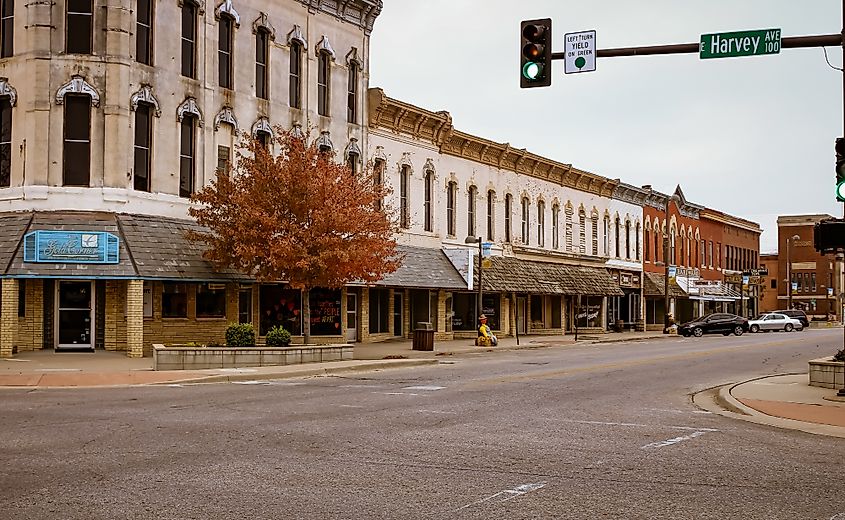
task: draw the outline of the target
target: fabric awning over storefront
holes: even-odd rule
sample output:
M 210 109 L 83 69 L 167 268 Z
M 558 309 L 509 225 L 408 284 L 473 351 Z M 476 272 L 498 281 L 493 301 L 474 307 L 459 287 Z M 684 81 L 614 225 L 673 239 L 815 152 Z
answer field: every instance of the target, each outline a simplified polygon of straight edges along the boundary
M 465 280 L 441 249 L 425 248 L 405 246 L 397 246 L 397 252 L 404 256 L 402 264 L 398 270 L 386 276 L 374 285 L 383 286 L 428 289 L 467 290 L 467 284 Z
M 202 256 L 203 246 L 187 239 L 185 235 L 188 230 L 201 230 L 194 221 L 160 217 L 91 212 L 56 211 L 23 213 L 0 215 L 0 226 L 4 230 L 0 239 L 0 276 L 9 277 L 95 278 L 104 279 L 152 279 L 198 281 L 253 281 L 250 277 L 233 270 L 218 270 Z M 106 233 L 112 236 L 113 249 L 110 253 L 116 257 L 114 262 L 80 261 L 72 258 L 66 262 L 37 260 L 25 257 L 25 249 L 37 248 L 34 238 L 30 238 L 30 245 L 24 245 L 24 239 L 36 231 L 45 232 L 92 233 Z
M 532 261 L 511 257 L 490 257 L 491 266 L 483 271 L 483 285 L 485 291 L 507 293 L 512 292 L 538 294 L 585 295 L 598 296 L 620 296 L 624 295 L 618 284 L 614 282 L 606 269 L 598 267 L 577 266 L 547 262 Z M 477 273 L 475 277 L 477 283 Z
M 722 284 L 717 285 L 703 286 L 698 288 L 698 294 L 690 294 L 690 298 L 699 300 L 725 302 L 730 302 L 740 300 L 743 296 L 737 291 L 728 285 Z
M 643 282 L 644 280 L 643 290 L 645 296 L 665 296 L 665 275 L 656 273 L 644 272 Z M 679 297 L 687 297 L 688 295 L 678 284 L 676 281 L 670 285 L 670 296 Z

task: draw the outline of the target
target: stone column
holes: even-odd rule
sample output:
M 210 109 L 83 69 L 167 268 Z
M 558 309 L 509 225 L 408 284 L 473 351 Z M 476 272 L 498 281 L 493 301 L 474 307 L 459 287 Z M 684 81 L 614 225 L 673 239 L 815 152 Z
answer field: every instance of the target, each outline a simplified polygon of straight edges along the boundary
M 119 298 L 118 292 L 119 288 L 119 281 L 115 280 L 106 280 L 105 305 L 104 342 L 105 350 L 110 351 L 118 350 L 118 337 L 117 326 L 120 321 L 123 321 L 123 316 L 118 312 L 119 306 L 118 302 Z
M 607 319 L 608 297 L 606 296 L 602 298 L 602 302 L 600 312 L 601 319 L 600 321 L 600 325 L 602 332 L 606 332 L 608 326 Z
M 18 327 L 18 279 L 2 279 L 0 290 L 2 294 L 0 298 L 0 357 L 7 358 L 13 356 L 13 349 Z
M 128 357 L 143 357 L 143 348 L 144 344 L 143 337 L 143 288 L 144 284 L 143 280 L 130 280 L 127 282 L 126 307 L 127 353 Z

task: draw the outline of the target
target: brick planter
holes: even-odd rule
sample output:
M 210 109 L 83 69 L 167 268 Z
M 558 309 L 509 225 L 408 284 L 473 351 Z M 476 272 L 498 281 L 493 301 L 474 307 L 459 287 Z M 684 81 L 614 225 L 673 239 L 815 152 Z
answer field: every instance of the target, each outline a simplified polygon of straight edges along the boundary
M 153 370 L 186 370 L 272 366 L 347 360 L 353 359 L 353 345 L 349 344 L 282 347 L 268 347 L 264 346 L 248 347 L 206 347 L 184 346 L 167 346 L 156 344 L 153 348 Z
M 843 382 L 843 374 L 845 374 L 845 363 L 841 362 L 833 361 L 831 357 L 825 357 L 809 361 L 809 372 L 810 386 L 826 388 L 841 388 L 845 385 Z

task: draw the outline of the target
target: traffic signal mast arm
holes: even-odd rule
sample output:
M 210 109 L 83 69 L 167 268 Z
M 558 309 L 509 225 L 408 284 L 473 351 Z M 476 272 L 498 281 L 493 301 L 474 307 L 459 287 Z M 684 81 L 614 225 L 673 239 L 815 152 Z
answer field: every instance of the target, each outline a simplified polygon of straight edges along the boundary
M 701 43 L 687 43 L 685 44 L 678 44 L 607 49 L 597 49 L 597 57 L 619 57 L 673 54 L 700 53 Z M 844 43 L 842 34 L 785 37 L 781 39 L 781 48 L 799 48 L 833 46 L 840 46 Z M 562 60 L 566 57 L 564 52 L 553 52 L 551 56 L 552 60 Z

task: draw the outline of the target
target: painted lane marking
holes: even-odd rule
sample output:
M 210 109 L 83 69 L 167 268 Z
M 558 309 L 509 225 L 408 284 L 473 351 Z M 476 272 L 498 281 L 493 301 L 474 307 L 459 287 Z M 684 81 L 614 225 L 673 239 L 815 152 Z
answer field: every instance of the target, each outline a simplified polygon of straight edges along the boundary
M 184 386 L 181 384 L 168 384 L 164 386 L 175 388 L 181 388 Z
M 845 513 L 839 513 L 830 518 L 830 520 L 845 520 Z
M 415 390 L 430 391 L 434 391 L 439 390 L 447 388 L 442 386 L 426 385 L 421 385 L 419 386 L 412 386 L 401 388 L 404 390 Z
M 45 372 L 79 372 L 83 371 L 81 369 L 71 368 L 45 368 L 40 370 L 40 371 Z
M 708 432 L 702 431 L 697 431 L 688 435 L 674 438 L 663 441 L 656 442 L 645 445 L 640 448 L 643 449 L 659 448 L 673 445 L 683 441 L 690 440 L 705 434 Z
M 259 371 L 256 369 L 246 368 L 222 368 L 215 371 L 222 373 L 254 373 Z
M 340 404 L 339 407 L 354 408 L 364 408 L 364 406 L 358 405 L 352 405 L 344 404 Z
M 344 385 L 340 385 L 336 387 L 339 388 L 350 388 L 354 389 L 361 388 L 380 388 L 384 386 L 385 385 L 375 384 L 346 384 Z
M 235 381 L 231 382 L 234 384 L 243 385 L 270 385 L 270 383 L 266 381 L 260 381 L 250 380 L 248 381 Z
M 544 481 L 539 483 L 532 483 L 520 485 L 508 490 L 504 490 L 482 499 L 465 505 L 453 511 L 453 512 L 457 512 L 467 508 L 479 505 L 488 502 L 499 503 L 504 502 L 543 488 L 546 484 Z
M 614 422 L 591 421 L 583 420 L 578 420 L 558 419 L 558 421 L 571 423 L 597 425 L 635 427 L 645 427 L 654 428 L 654 427 L 693 431 L 710 432 L 717 432 L 721 430 L 710 428 L 678 426 L 669 426 L 649 424 Z
M 373 392 L 376 393 L 386 395 L 403 395 L 416 396 L 421 395 L 416 393 L 396 392 Z
M 449 411 L 431 410 L 425 409 L 421 409 L 417 411 L 420 413 L 442 414 L 457 414 L 457 412 Z

